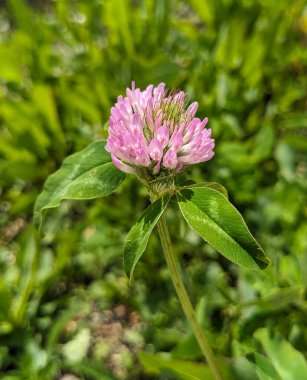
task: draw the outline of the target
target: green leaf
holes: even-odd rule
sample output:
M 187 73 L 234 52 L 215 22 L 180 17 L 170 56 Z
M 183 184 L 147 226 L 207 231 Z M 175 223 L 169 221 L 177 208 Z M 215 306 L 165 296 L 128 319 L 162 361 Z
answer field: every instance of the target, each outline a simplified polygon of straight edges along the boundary
M 125 174 L 116 168 L 111 161 L 109 153 L 104 148 L 106 143 L 102 141 L 97 141 L 87 147 L 83 150 L 70 156 L 64 160 L 62 167 L 48 178 L 41 193 L 38 198 L 34 210 L 34 221 L 37 226 L 41 227 L 44 211 L 50 208 L 58 207 L 63 199 L 91 199 L 106 196 L 116 190 L 125 177 Z
M 215 190 L 210 188 L 193 188 L 180 190 L 177 196 L 179 205 L 182 213 L 188 224 L 206 240 L 210 244 L 224 256 L 238 265 L 250 269 L 264 269 L 270 262 L 262 249 L 253 237 L 240 214 L 235 208 L 222 194 Z
M 278 373 L 283 380 L 293 379 L 298 380 L 303 380 L 307 379 L 307 364 L 306 360 L 302 354 L 298 351 L 289 343 L 283 339 L 280 335 L 276 334 L 270 335 L 268 329 L 263 328 L 256 331 L 254 335 L 262 344 L 267 354 Z
M 125 271 L 131 282 L 133 277 L 133 272 L 136 265 L 145 250 L 151 233 L 156 224 L 163 213 L 170 199 L 171 195 L 167 195 L 152 203 L 144 212 L 135 225 L 131 229 L 128 234 L 124 244 L 124 267 Z
M 238 358 L 233 358 L 230 364 L 231 370 L 232 368 L 233 379 L 236 380 L 259 380 L 259 378 L 255 369 L 252 363 L 251 363 L 244 357 L 236 357 Z M 231 377 L 226 377 L 227 380 Z
M 214 379 L 214 377 L 211 372 L 211 371 L 207 365 L 189 361 L 184 361 L 173 359 L 168 356 L 160 354 L 152 354 L 144 352 L 140 352 L 138 356 L 143 366 L 150 372 L 156 374 L 164 373 L 165 371 L 169 372 L 174 375 L 178 378 L 184 380 L 200 380 L 205 379 L 209 380 Z
M 261 380 L 281 380 L 281 379 L 275 368 L 271 362 L 264 356 L 256 352 L 254 352 L 247 355 L 248 359 L 254 364 L 256 371 L 260 379 Z
M 198 188 L 202 188 L 202 187 L 206 188 L 210 188 L 215 190 L 222 194 L 227 198 L 228 198 L 228 193 L 227 189 L 223 186 L 217 183 L 213 182 L 204 182 L 202 183 L 197 183 L 181 187 L 183 188 L 181 189 L 188 189 L 197 187 Z

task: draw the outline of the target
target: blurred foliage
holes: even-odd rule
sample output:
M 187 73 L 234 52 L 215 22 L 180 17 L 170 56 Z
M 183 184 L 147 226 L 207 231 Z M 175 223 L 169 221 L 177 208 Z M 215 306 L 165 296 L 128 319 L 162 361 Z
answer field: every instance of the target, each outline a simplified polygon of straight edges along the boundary
M 307 8 L 304 0 L 143 0 L 65 0 L 51 1 L 1 0 L 0 5 L 0 248 L 0 375 L 3 380 L 98 379 L 173 379 L 203 378 L 208 372 L 196 343 L 179 308 L 156 236 L 152 237 L 147 251 L 136 269 L 134 287 L 129 287 L 122 268 L 122 244 L 126 233 L 148 203 L 144 191 L 133 178 L 126 179 L 119 192 L 106 199 L 82 202 L 64 202 L 62 208 L 49 212 L 43 241 L 39 240 L 31 223 L 34 202 L 48 175 L 58 168 L 67 155 L 106 135 L 110 107 L 133 79 L 140 87 L 165 81 L 168 87 L 184 88 L 192 99 L 200 102 L 200 116 L 208 116 L 216 143 L 216 156 L 212 161 L 191 169 L 186 175 L 196 181 L 218 181 L 228 189 L 231 200 L 241 211 L 258 240 L 274 263 L 265 272 L 241 271 L 207 246 L 180 220 L 175 206 L 167 213 L 176 250 L 185 269 L 185 279 L 197 308 L 198 318 L 209 333 L 209 339 L 220 358 L 225 357 L 237 379 L 306 379 L 307 329 L 307 268 L 307 162 L 307 99 Z

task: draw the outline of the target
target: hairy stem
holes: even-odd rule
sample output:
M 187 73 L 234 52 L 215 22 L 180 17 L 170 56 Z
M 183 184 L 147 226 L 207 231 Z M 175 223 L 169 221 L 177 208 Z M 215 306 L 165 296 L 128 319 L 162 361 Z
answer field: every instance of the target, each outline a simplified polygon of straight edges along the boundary
M 204 355 L 214 375 L 217 380 L 223 380 L 223 378 L 209 343 L 200 326 L 197 321 L 196 316 L 185 287 L 181 278 L 173 251 L 165 216 L 163 214 L 157 224 L 163 249 L 172 280 L 183 310 L 188 320 L 195 335 L 202 352 Z

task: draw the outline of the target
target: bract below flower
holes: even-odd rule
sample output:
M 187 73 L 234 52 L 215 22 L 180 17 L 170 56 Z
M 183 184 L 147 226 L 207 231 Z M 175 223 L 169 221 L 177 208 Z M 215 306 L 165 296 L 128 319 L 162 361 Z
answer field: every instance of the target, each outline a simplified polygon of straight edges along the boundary
M 127 173 L 132 173 L 142 177 L 166 175 L 169 172 L 174 174 L 183 170 L 190 165 L 210 160 L 213 156 L 214 141 L 211 137 L 211 130 L 205 128 L 209 118 L 202 119 L 195 117 L 198 107 L 198 103 L 194 102 L 187 108 L 187 95 L 182 91 L 166 91 L 165 84 L 161 83 L 156 87 L 150 85 L 143 91 L 135 87 L 134 81 L 131 89 L 126 89 L 126 97 L 119 96 L 115 105 L 111 110 L 109 125 L 109 135 L 106 148 L 110 152 L 114 164 L 121 170 Z

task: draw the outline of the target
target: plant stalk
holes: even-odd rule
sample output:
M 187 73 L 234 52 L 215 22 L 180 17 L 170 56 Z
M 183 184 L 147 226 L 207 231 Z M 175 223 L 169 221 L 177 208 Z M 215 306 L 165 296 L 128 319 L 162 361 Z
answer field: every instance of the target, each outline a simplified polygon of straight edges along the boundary
M 180 275 L 178 268 L 178 264 L 176 261 L 173 251 L 165 216 L 162 215 L 157 224 L 162 245 L 166 260 L 174 286 L 183 310 L 189 322 L 197 340 L 203 354 L 206 359 L 209 366 L 216 379 L 217 380 L 224 380 L 217 363 L 209 343 L 200 326 L 197 321 L 196 316 L 187 292 Z

